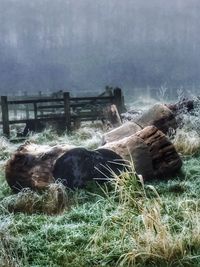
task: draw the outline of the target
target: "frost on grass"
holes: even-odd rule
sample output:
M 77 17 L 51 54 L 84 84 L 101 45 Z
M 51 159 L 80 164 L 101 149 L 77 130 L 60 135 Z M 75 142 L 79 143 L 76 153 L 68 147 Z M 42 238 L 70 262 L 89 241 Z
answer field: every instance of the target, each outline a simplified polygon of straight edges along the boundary
M 144 186 L 141 180 L 134 174 L 122 175 L 121 179 L 117 183 L 114 194 L 108 198 L 112 204 L 113 198 L 119 202 L 115 210 L 105 215 L 99 228 L 92 237 L 88 248 L 92 255 L 91 259 L 96 262 L 101 266 L 182 266 L 194 266 L 198 262 L 200 250 L 200 203 L 198 199 L 182 198 L 178 198 L 164 197 L 160 196 L 153 186 Z
M 10 212 L 22 212 L 28 214 L 39 213 L 52 215 L 61 213 L 68 205 L 68 200 L 67 193 L 63 185 L 58 183 L 53 183 L 55 184 L 50 184 L 47 189 L 47 190 L 41 193 L 34 192 L 29 189 L 25 189 L 20 192 L 20 193 L 6 197 L 1 203 L 2 206 Z
M 189 132 L 183 129 L 178 129 L 174 138 L 173 142 L 175 147 L 177 151 L 183 155 L 192 155 L 199 152 L 200 150 L 200 137 L 196 130 L 189 131 Z
M 100 194 L 83 191 L 70 192 L 70 209 L 68 210 L 69 201 L 67 192 L 58 185 L 52 184 L 46 192 L 41 193 L 33 192 L 27 189 L 16 195 L 9 195 L 8 187 L 1 183 L 0 190 L 1 203 L 0 208 L 0 264 L 5 267 L 18 266 L 60 266 L 87 267 L 104 266 L 108 267 L 117 266 L 172 266 L 198 266 L 200 257 L 200 205 L 199 198 L 200 190 L 199 181 L 200 173 L 198 152 L 196 157 L 184 157 L 184 176 L 183 181 L 178 178 L 174 181 L 160 183 L 156 181 L 153 186 L 144 185 L 142 181 L 133 171 L 117 177 L 111 191 L 103 187 Z M 96 129 L 87 127 L 80 130 L 73 135 L 67 135 L 58 136 L 50 130 L 28 137 L 33 141 L 40 144 L 56 145 L 65 143 L 85 146 L 89 148 L 96 148 L 101 141 L 101 136 Z M 184 126 L 177 131 L 174 141 L 182 154 L 193 154 L 199 151 L 199 134 L 197 118 L 188 117 Z M 6 152 L 9 156 L 13 149 L 7 140 L 3 140 L 2 153 Z M 3 181 L 3 171 L 1 177 Z
M 0 161 L 3 161 L 8 159 L 11 154 L 15 151 L 16 147 L 16 145 L 11 144 L 5 137 L 1 136 L 0 139 Z
M 102 141 L 102 131 L 100 128 L 96 129 L 95 127 L 91 127 L 91 125 L 89 126 L 85 126 L 76 131 L 69 134 L 67 133 L 62 133 L 64 134 L 59 136 L 51 129 L 46 129 L 41 133 L 36 133 L 28 137 L 28 140 L 35 143 L 40 144 L 47 144 L 47 143 L 52 146 L 55 145 L 66 144 L 76 146 L 81 146 L 85 147 L 89 149 L 94 149 L 101 145 Z
M 189 114 L 184 108 L 180 110 L 178 116 L 177 114 L 177 119 L 179 127 L 173 137 L 173 142 L 177 151 L 183 155 L 193 155 L 199 153 L 200 149 L 200 100 L 198 100 L 200 99 L 194 100 L 194 110 L 192 110 Z
M 0 266 L 5 267 L 19 267 L 23 266 L 22 263 L 21 258 L 25 259 L 26 257 L 24 253 L 24 250 L 21 245 L 21 241 L 19 237 L 18 239 L 18 234 L 14 225 L 14 219 L 12 215 L 8 211 L 4 210 L 4 214 L 0 214 Z M 21 249 L 22 254 L 19 255 L 18 250 L 19 249 Z M 1 209 L 2 211 L 2 207 L 0 207 Z

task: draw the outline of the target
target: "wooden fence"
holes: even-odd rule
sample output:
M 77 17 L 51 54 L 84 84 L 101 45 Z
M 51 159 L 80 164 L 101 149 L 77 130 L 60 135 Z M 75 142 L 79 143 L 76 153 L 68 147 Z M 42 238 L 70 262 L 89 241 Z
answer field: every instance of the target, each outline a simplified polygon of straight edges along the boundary
M 124 106 L 122 92 L 120 88 L 115 88 L 109 96 L 83 97 L 70 97 L 70 92 L 63 92 L 62 97 L 57 97 L 59 98 L 51 97 L 30 99 L 27 95 L 27 99 L 19 100 L 11 100 L 6 96 L 1 96 L 1 103 L 2 119 L 0 122 L 3 128 L 3 134 L 8 137 L 10 136 L 10 124 L 17 124 L 26 123 L 32 121 L 35 123 L 41 122 L 47 122 L 51 121 L 60 120 L 63 125 L 69 130 L 71 129 L 71 126 L 77 119 L 81 121 L 92 121 L 98 119 L 102 119 L 103 115 L 102 111 L 105 106 L 109 104 L 115 104 L 117 107 L 120 114 Z M 25 111 L 25 118 L 11 118 L 11 110 L 14 110 L 14 114 L 17 115 L 17 110 L 21 110 Z M 11 108 L 15 107 L 15 109 Z

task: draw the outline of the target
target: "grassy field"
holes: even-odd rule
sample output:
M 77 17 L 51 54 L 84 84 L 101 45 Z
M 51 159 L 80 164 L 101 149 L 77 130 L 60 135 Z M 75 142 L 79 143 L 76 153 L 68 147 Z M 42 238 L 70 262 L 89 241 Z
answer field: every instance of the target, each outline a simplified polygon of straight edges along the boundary
M 184 163 L 182 170 L 178 176 L 168 181 L 156 181 L 144 185 L 142 180 L 134 173 L 134 169 L 129 173 L 121 174 L 112 185 L 101 187 L 94 184 L 88 184 L 87 189 L 73 192 L 66 191 L 60 184 L 52 185 L 45 193 L 34 193 L 29 190 L 25 190 L 17 195 L 13 195 L 5 181 L 4 172 L 4 163 L 17 146 L 10 143 L 2 138 L 0 142 L 0 158 L 1 162 L 0 179 L 0 267 L 13 267 L 19 266 L 28 267 L 59 267 L 122 266 L 200 266 L 200 185 L 199 181 L 200 173 L 200 139 L 197 131 L 192 129 L 193 133 L 179 130 L 174 138 L 174 142 L 177 148 L 181 152 Z M 29 138 L 36 143 L 45 144 L 69 143 L 94 148 L 98 146 L 101 140 L 99 130 L 85 128 L 71 136 L 64 135 L 59 137 L 50 131 L 46 131 L 41 134 L 34 135 Z M 63 194 L 60 201 L 58 192 Z

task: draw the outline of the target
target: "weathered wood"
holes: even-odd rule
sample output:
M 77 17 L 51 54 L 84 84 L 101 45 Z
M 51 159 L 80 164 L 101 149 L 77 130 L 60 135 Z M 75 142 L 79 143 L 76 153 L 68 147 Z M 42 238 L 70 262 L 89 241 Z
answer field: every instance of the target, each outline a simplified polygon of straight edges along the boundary
M 52 174 L 54 164 L 57 158 L 58 158 L 65 152 L 74 147 L 73 146 L 65 145 L 60 146 L 50 147 L 46 145 L 38 145 L 31 143 L 26 143 L 18 148 L 17 150 L 7 162 L 5 168 L 6 179 L 10 187 L 15 191 L 19 191 L 23 188 L 29 187 L 34 190 L 38 190 L 45 189 L 49 184 L 55 182 Z
M 174 115 L 172 111 L 166 106 L 162 104 L 156 104 L 141 115 L 136 121 L 137 124 L 141 126 L 141 128 L 145 128 L 144 127 L 153 125 L 157 127 L 160 130 L 165 133 L 167 133 L 170 127 L 175 129 L 177 126 L 176 120 Z
M 45 117 L 41 118 L 37 118 L 38 123 L 39 122 L 43 122 L 54 121 L 59 119 L 63 120 L 62 119 L 64 120 L 64 117 L 62 116 L 52 116 L 54 117 L 43 118 Z M 9 121 L 9 124 L 17 124 L 26 123 L 27 121 L 26 119 L 21 119 L 17 120 L 13 120 Z M 33 119 L 32 119 L 28 120 L 29 121 L 34 121 L 32 120 L 36 121 Z
M 160 130 L 165 133 L 167 133 L 170 127 L 174 129 L 178 126 L 177 125 L 175 117 L 173 113 L 167 106 L 160 104 L 156 104 L 141 115 L 134 121 L 130 121 L 125 123 L 121 126 L 104 134 L 103 137 L 103 144 L 110 142 L 116 141 L 122 139 L 122 138 L 130 136 L 140 130 L 148 126 L 154 125 L 155 126 Z
M 37 120 L 37 103 L 32 104 L 34 105 L 34 119 Z
M 67 129 L 68 130 L 72 129 L 71 128 L 71 124 L 70 111 L 70 96 L 69 92 L 65 92 L 63 95 L 64 103 L 64 107 L 65 121 Z
M 70 100 L 73 101 L 78 101 L 85 100 L 83 101 L 98 100 L 113 100 L 113 97 L 107 96 L 108 97 L 104 96 L 106 97 L 102 96 L 98 96 L 96 97 L 71 97 Z
M 38 92 L 39 98 L 42 98 L 42 92 L 40 91 Z M 43 115 L 43 110 L 41 109 L 37 109 L 39 110 L 41 115 Z M 44 103 L 41 103 L 42 106 Z M 37 108 L 38 108 L 38 107 L 37 106 Z
M 29 105 L 27 104 L 25 106 L 26 118 L 28 121 L 29 117 Z M 27 96 L 27 92 L 24 92 L 24 97 L 27 98 L 28 94 Z
M 154 172 L 154 177 L 163 178 L 168 177 L 172 175 L 178 171 L 181 167 L 182 166 L 182 162 L 172 143 L 167 138 L 164 134 L 163 132 L 159 131 L 156 127 L 150 126 L 151 127 L 147 127 L 142 131 L 141 131 L 135 134 L 142 139 L 144 143 L 148 146 L 149 150 L 152 160 L 152 164 Z
M 2 118 L 3 130 L 3 134 L 7 137 L 11 136 L 10 135 L 9 120 L 9 116 L 8 105 L 7 96 L 1 96 L 1 102 Z
M 103 114 L 102 114 L 105 118 L 106 122 L 108 122 L 109 126 L 114 127 L 112 128 L 119 127 L 122 123 L 122 122 L 118 111 L 116 105 L 112 104 L 113 105 L 107 105 L 103 110 Z
M 118 110 L 119 114 L 121 114 L 123 110 L 123 103 L 122 96 L 122 92 L 120 88 L 115 88 L 114 91 L 113 101 L 116 106 Z
M 108 160 L 111 154 L 110 150 L 117 154 L 113 154 L 115 158 L 122 159 L 123 164 L 128 160 L 133 162 L 136 172 L 142 175 L 145 181 L 146 180 L 157 178 L 162 179 L 174 176 L 181 167 L 182 162 L 173 145 L 162 132 L 158 130 L 155 126 L 149 126 L 134 134 L 115 142 L 109 143 L 102 147 L 97 149 L 96 151 L 104 153 L 101 156 L 101 161 L 99 164 L 99 155 L 97 155 L 96 162 L 100 166 L 102 162 Z M 56 162 L 65 152 L 69 152 L 74 147 L 66 145 L 52 147 L 27 143 L 24 145 L 19 147 L 7 163 L 5 168 L 6 174 L 6 179 L 9 185 L 14 191 L 18 191 L 28 186 L 34 190 L 38 190 L 46 188 L 49 184 L 54 182 L 54 178 L 60 178 L 60 174 L 55 177 L 54 168 Z M 94 165 L 90 165 L 90 160 L 84 163 L 85 157 L 85 153 L 91 155 L 95 154 L 96 152 L 87 151 L 85 148 L 79 148 L 72 151 L 72 154 L 65 154 L 64 160 L 70 160 L 71 171 L 73 171 L 73 175 L 78 173 L 81 174 L 77 177 L 82 179 L 82 175 L 86 175 L 90 166 L 89 174 L 95 171 Z M 62 165 L 63 169 L 67 172 L 69 166 Z M 62 170 L 58 169 L 58 172 L 64 174 Z M 79 159 L 79 163 L 74 161 L 75 159 Z M 73 168 L 77 168 L 76 173 L 75 173 Z M 81 169 L 78 169 L 80 165 L 81 163 Z M 90 159 L 93 160 L 93 155 Z M 85 167 L 87 169 L 83 171 Z
M 25 145 L 20 146 L 7 163 L 5 169 L 7 182 L 12 189 L 17 192 L 26 187 L 36 190 L 46 189 L 49 184 L 54 183 L 57 179 L 69 188 L 81 187 L 84 186 L 86 181 L 96 179 L 100 182 L 103 180 L 107 182 L 108 177 L 112 178 L 114 173 L 118 176 L 124 169 L 124 160 L 117 154 L 110 150 L 104 149 L 88 150 L 84 148 L 74 148 L 71 146 L 66 145 L 51 147 L 43 145 L 39 145 L 30 143 L 26 143 Z
M 31 99 L 11 100 L 6 103 L 11 106 L 17 105 L 22 111 L 21 105 L 25 105 L 24 111 L 26 112 L 27 117 L 29 117 L 29 104 L 32 108 L 31 111 L 34 116 L 34 120 L 51 121 L 57 119 L 57 114 L 54 113 L 54 110 L 59 108 L 59 118 L 65 120 L 66 126 L 69 131 L 71 122 L 75 120 L 75 116 L 78 116 L 81 121 L 86 121 L 103 120 L 103 116 L 102 112 L 103 108 L 109 103 L 112 104 L 114 99 L 113 95 L 109 96 L 90 97 L 86 97 L 70 98 L 67 94 L 69 93 L 64 93 L 62 98 L 45 97 L 43 98 L 40 93 L 40 99 L 36 99 L 35 96 Z M 20 120 L 15 119 L 9 122 L 10 124 L 25 123 L 30 120 L 24 119 L 18 119 Z M 74 116 L 71 114 L 71 109 L 72 107 Z M 34 122 L 37 123 L 37 121 Z
M 57 99 L 49 98 L 46 98 L 42 99 L 34 99 L 18 100 L 12 100 L 8 101 L 8 104 L 12 105 L 15 104 L 19 105 L 20 104 L 27 104 L 42 103 L 56 102 L 60 102 L 63 101 L 63 98 Z
M 120 126 L 108 132 L 103 135 L 103 144 L 112 142 L 117 141 L 124 138 L 134 134 L 142 129 L 141 127 L 134 122 L 126 122 Z
M 50 118 L 56 118 L 54 119 L 60 118 L 64 118 L 65 116 L 66 115 L 59 113 L 60 114 L 51 113 L 47 113 L 49 114 L 37 115 L 37 119 L 41 118 L 41 119 L 45 118 L 43 119 L 47 118 L 45 119 Z
M 137 173 L 142 175 L 145 180 L 156 178 L 163 179 L 174 175 L 182 166 L 182 162 L 172 143 L 168 140 L 164 133 L 160 131 L 154 126 L 148 126 L 142 130 L 132 135 L 119 140 L 115 142 L 108 143 L 103 146 L 103 148 L 110 149 L 112 150 L 126 160 L 133 161 L 134 166 Z

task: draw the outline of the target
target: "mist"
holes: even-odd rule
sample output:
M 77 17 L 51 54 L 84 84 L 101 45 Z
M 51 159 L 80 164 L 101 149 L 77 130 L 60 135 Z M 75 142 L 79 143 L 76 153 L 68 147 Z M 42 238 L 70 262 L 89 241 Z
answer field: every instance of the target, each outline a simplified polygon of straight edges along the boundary
M 36 0 L 32 1 L 22 0 L 0 0 L 0 93 L 9 92 L 27 91 L 31 93 L 38 91 L 56 91 L 60 90 L 79 91 L 103 90 L 106 85 L 121 87 L 126 90 L 132 90 L 132 88 L 144 88 L 148 86 L 158 88 L 163 85 L 173 88 L 199 88 L 200 82 L 200 37 L 199 33 L 200 23 L 200 2 L 196 0 L 171 0 L 167 1 L 161 0 L 122 0 Z

